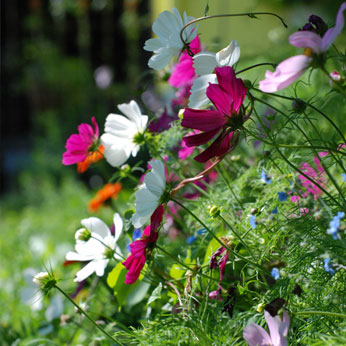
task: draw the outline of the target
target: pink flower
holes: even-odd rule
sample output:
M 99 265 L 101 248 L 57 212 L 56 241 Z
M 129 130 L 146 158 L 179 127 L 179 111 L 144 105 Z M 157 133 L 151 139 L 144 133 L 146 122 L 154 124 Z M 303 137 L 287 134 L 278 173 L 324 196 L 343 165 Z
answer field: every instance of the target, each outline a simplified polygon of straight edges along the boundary
M 218 134 L 218 136 L 210 146 L 200 154 L 195 157 L 195 160 L 199 162 L 205 162 L 214 157 L 218 157 L 223 155 L 235 148 L 239 137 L 235 135 L 235 131 L 240 128 L 245 119 L 242 114 L 241 107 L 247 91 L 241 79 L 236 78 L 233 68 L 227 66 L 222 68 L 217 67 L 215 68 L 218 84 L 209 84 L 207 91 L 207 96 L 215 106 L 217 110 L 204 110 L 185 108 L 184 115 L 181 125 L 184 127 L 198 130 L 204 132 L 197 134 L 184 137 L 183 140 L 188 147 L 198 146 L 206 143 Z
M 92 121 L 93 127 L 89 124 L 83 123 L 78 126 L 78 130 L 79 134 L 74 134 L 69 137 L 65 145 L 66 151 L 63 155 L 62 163 L 65 165 L 70 165 L 74 164 L 78 162 L 83 162 L 87 157 L 90 152 L 94 152 L 98 147 L 99 135 L 99 129 L 95 117 L 92 117 Z
M 244 339 L 246 340 L 249 346 L 267 346 L 271 345 L 276 346 L 287 346 L 287 342 L 286 335 L 287 337 L 290 321 L 288 313 L 283 309 L 283 318 L 282 322 L 279 316 L 272 317 L 269 312 L 266 311 L 264 312 L 266 321 L 267 322 L 270 334 L 267 333 L 265 329 L 258 325 L 252 323 L 245 327 L 243 334 Z
M 135 241 L 130 244 L 131 254 L 126 260 L 122 263 L 128 271 L 126 277 L 125 284 L 132 284 L 136 282 L 145 264 L 147 256 L 149 255 L 149 251 L 153 248 L 158 238 L 158 234 L 157 230 L 161 223 L 164 210 L 163 205 L 159 205 L 154 212 L 151 217 L 151 224 L 146 227 L 140 239 Z
M 266 71 L 265 78 L 264 80 L 259 82 L 259 89 L 264 92 L 275 92 L 284 88 L 291 84 L 301 76 L 310 65 L 313 59 L 310 55 L 315 54 L 321 54 L 326 52 L 341 32 L 344 26 L 344 17 L 343 13 L 346 8 L 346 2 L 343 2 L 339 9 L 336 19 L 335 27 L 331 28 L 321 37 L 316 33 L 312 31 L 299 31 L 291 35 L 289 39 L 290 44 L 296 47 L 302 48 L 306 48 L 304 54 L 291 57 L 285 60 L 279 64 L 274 72 Z
M 185 85 L 190 85 L 191 87 L 193 81 L 196 77 L 195 72 L 193 65 L 193 57 L 188 54 L 185 50 L 181 55 L 178 62 L 175 66 L 169 79 L 168 80 L 169 84 L 174 87 L 179 88 Z M 191 51 L 195 54 L 199 53 L 201 50 L 201 46 L 200 41 L 198 35 L 190 42 L 190 47 Z

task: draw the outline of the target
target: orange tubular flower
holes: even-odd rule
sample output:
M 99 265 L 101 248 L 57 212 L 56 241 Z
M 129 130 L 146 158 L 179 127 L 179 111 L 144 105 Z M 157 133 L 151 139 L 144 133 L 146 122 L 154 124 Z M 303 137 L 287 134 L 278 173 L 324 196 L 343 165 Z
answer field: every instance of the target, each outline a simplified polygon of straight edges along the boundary
M 99 209 L 103 203 L 111 198 L 116 198 L 119 192 L 121 191 L 122 187 L 121 183 L 117 182 L 118 183 L 110 183 L 106 184 L 103 188 L 99 190 L 94 198 L 90 200 L 89 205 L 89 211 L 91 212 L 95 211 Z
M 81 162 L 77 162 L 77 172 L 81 174 L 82 173 L 83 173 L 88 169 L 90 165 L 99 161 L 104 158 L 104 146 L 102 145 L 100 145 L 96 151 L 90 152 L 89 152 L 87 157 Z

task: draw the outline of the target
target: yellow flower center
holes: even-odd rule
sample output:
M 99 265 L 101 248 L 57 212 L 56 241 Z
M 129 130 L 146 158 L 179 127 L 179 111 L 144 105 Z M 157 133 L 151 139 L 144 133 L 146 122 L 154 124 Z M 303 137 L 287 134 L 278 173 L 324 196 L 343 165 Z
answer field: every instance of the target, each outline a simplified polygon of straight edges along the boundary
M 307 48 L 304 49 L 304 55 L 308 56 L 309 57 L 313 54 L 313 50 L 312 49 L 307 47 Z

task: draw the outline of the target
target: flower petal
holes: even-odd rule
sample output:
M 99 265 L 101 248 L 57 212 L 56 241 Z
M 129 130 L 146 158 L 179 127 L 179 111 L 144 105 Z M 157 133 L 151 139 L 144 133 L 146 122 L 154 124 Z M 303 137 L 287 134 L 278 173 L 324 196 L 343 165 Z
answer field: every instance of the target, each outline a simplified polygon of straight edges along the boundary
M 203 51 L 193 56 L 193 66 L 197 75 L 204 75 L 211 74 L 216 66 L 217 66 L 216 58 L 216 54 L 212 52 Z
M 289 43 L 294 46 L 296 47 L 303 48 L 310 48 L 317 54 L 321 52 L 322 44 L 322 39 L 320 36 L 315 33 L 311 31 L 299 31 L 289 36 Z
M 191 135 L 183 137 L 183 141 L 186 145 L 188 147 L 198 146 L 199 145 L 204 144 L 210 140 L 218 133 L 220 129 L 218 128 L 213 130 L 201 133 L 195 135 Z
M 201 110 L 186 108 L 184 112 L 183 119 L 181 125 L 188 128 L 195 129 L 203 131 L 208 131 L 220 128 L 226 123 L 226 119 L 224 115 L 219 113 L 218 111 L 212 110 Z
M 115 213 L 113 218 L 113 222 L 115 227 L 115 231 L 114 238 L 116 242 L 119 238 L 121 233 L 122 233 L 123 225 L 123 221 L 121 217 L 118 213 Z
M 267 332 L 260 326 L 256 324 L 250 324 L 244 328 L 243 336 L 244 338 L 247 342 L 249 346 L 267 346 L 271 344 L 271 339 Z
M 221 67 L 226 66 L 232 66 L 239 60 L 240 54 L 240 47 L 237 41 L 236 40 L 232 40 L 230 44 L 225 48 L 221 50 L 216 54 L 216 58 L 217 66 Z
M 96 269 L 96 264 L 93 260 L 86 265 L 79 271 L 76 274 L 76 276 L 74 280 L 75 282 L 79 282 L 83 281 L 88 277 L 94 273 Z
M 206 95 L 206 91 L 209 85 L 209 83 L 217 83 L 217 79 L 215 74 L 207 74 L 196 78 L 190 90 L 191 94 L 189 100 L 189 104 L 188 104 L 190 108 L 199 109 L 201 108 L 210 102 L 210 101 Z
M 94 217 L 92 217 L 85 219 L 81 220 L 81 224 L 91 232 L 94 233 L 98 234 L 101 238 L 105 238 L 106 236 L 111 235 L 110 231 L 108 227 L 103 221 L 98 218 Z

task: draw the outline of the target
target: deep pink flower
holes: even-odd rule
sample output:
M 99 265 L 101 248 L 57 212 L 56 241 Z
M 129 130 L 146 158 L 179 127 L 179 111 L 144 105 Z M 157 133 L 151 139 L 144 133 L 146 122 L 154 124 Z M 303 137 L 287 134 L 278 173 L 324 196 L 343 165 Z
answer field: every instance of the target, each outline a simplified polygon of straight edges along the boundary
M 246 340 L 249 346 L 267 346 L 271 345 L 276 346 L 287 346 L 287 342 L 286 335 L 287 337 L 290 321 L 288 313 L 283 309 L 283 320 L 281 321 L 280 317 L 277 315 L 273 318 L 268 311 L 264 311 L 266 322 L 267 322 L 270 334 L 267 333 L 265 329 L 258 325 L 253 323 L 245 327 L 243 334 L 244 339 Z
M 247 91 L 241 79 L 236 78 L 233 68 L 227 66 L 225 67 L 216 67 L 215 70 L 219 84 L 209 84 L 207 91 L 207 96 L 215 106 L 217 110 L 204 110 L 185 108 L 183 119 L 181 125 L 184 127 L 202 131 L 201 133 L 184 137 L 183 139 L 188 147 L 192 147 L 204 144 L 219 134 L 212 144 L 200 154 L 195 157 L 195 160 L 199 162 L 205 162 L 214 157 L 218 157 L 223 155 L 235 148 L 238 140 L 235 130 L 239 129 L 245 119 L 242 113 L 241 107 Z
M 226 248 L 222 247 L 220 247 L 212 256 L 210 261 L 209 268 L 211 269 L 215 269 L 218 267 L 219 267 L 220 273 L 220 282 L 223 280 L 226 266 L 227 261 L 229 257 L 229 254 Z
M 95 117 L 91 118 L 93 126 L 83 123 L 78 126 L 78 130 L 79 134 L 74 134 L 69 137 L 65 145 L 66 151 L 63 155 L 62 162 L 65 165 L 71 165 L 79 162 L 83 162 L 86 158 L 90 152 L 92 152 L 96 150 L 98 146 L 99 136 L 99 128 L 97 123 Z
M 136 282 L 145 264 L 147 256 L 149 255 L 149 251 L 153 248 L 158 238 L 158 234 L 157 230 L 161 223 L 164 210 L 163 205 L 159 205 L 154 212 L 151 217 L 151 224 L 146 227 L 140 239 L 135 241 L 130 244 L 131 254 L 126 260 L 122 263 L 128 271 L 126 277 L 125 284 L 132 284 Z
M 312 61 L 311 54 L 321 54 L 326 52 L 341 32 L 344 26 L 344 15 L 343 13 L 346 8 L 346 2 L 343 2 L 339 9 L 336 19 L 336 25 L 328 30 L 327 31 L 322 38 L 316 33 L 312 31 L 299 31 L 291 35 L 289 39 L 290 44 L 296 47 L 302 48 L 306 48 L 304 55 L 299 55 L 288 58 L 279 64 L 274 72 L 266 71 L 265 79 L 259 82 L 259 89 L 264 92 L 275 92 L 284 88 L 291 84 L 300 77 L 309 66 Z
M 176 88 L 179 88 L 185 85 L 190 85 L 191 87 L 193 81 L 196 77 L 195 72 L 193 65 L 193 57 L 188 54 L 185 50 L 181 55 L 177 64 L 176 64 L 168 81 L 170 85 Z M 200 41 L 198 35 L 190 42 L 190 47 L 191 51 L 195 54 L 199 53 L 201 50 L 201 46 Z

